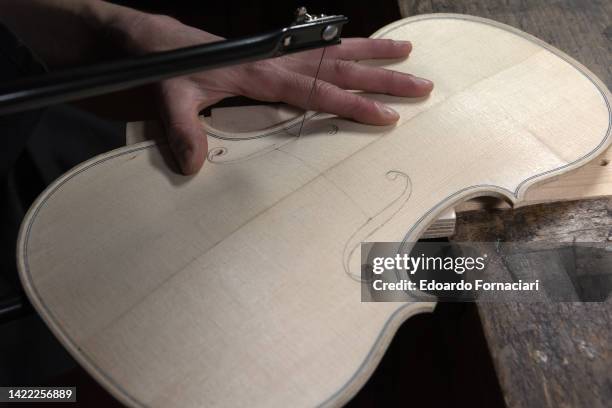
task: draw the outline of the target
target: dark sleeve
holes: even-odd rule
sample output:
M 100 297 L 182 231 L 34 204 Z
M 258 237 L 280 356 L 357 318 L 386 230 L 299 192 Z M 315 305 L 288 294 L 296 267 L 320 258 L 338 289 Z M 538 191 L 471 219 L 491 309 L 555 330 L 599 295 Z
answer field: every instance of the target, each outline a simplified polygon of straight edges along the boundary
M 0 115 L 0 180 L 5 178 L 27 143 L 29 136 L 37 125 L 41 111 L 31 111 L 9 115 Z M 19 78 L 45 73 L 44 67 L 14 35 L 0 24 L 0 83 L 9 83 Z

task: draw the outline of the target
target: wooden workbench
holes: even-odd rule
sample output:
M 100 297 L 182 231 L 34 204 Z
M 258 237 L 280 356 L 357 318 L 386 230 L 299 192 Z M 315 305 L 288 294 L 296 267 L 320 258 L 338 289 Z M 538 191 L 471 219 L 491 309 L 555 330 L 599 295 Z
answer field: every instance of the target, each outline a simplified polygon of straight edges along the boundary
M 608 407 L 612 398 L 612 300 L 609 295 L 605 303 L 542 303 L 532 304 L 498 303 L 478 304 L 478 312 L 506 404 L 511 407 Z M 517 27 L 546 41 L 580 61 L 598 75 L 610 89 L 612 82 L 612 2 L 576 0 L 544 1 L 494 0 L 479 2 L 464 0 L 432 0 L 428 1 L 398 0 L 403 17 L 419 14 L 437 12 L 465 13 L 493 19 Z M 458 214 L 456 241 L 550 241 L 606 242 L 612 240 L 612 199 L 603 199 L 533 206 L 514 210 L 477 211 Z

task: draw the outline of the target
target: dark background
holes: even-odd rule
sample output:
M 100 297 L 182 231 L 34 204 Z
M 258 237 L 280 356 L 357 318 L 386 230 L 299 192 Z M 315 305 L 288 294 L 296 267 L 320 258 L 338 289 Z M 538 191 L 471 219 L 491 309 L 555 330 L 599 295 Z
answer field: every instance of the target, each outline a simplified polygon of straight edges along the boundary
M 156 0 L 148 1 L 126 0 L 119 0 L 114 3 L 136 8 L 150 12 L 170 15 L 185 23 L 228 38 L 252 34 L 285 26 L 292 21 L 295 10 L 301 6 L 305 6 L 312 13 L 318 14 L 323 13 L 330 15 L 335 14 L 344 14 L 350 18 L 350 22 L 343 30 L 344 37 L 362 36 L 366 37 L 386 24 L 400 18 L 399 9 L 395 0 L 382 0 L 378 1 L 362 0 L 295 1 L 291 0 L 281 1 L 268 0 L 240 1 L 170 1 Z

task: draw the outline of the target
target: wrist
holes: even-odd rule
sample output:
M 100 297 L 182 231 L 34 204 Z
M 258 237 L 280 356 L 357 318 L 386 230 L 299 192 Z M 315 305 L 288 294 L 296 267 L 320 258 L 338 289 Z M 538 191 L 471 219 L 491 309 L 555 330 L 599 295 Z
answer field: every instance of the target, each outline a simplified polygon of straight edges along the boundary
M 87 0 L 81 3 L 80 13 L 87 23 L 97 35 L 97 43 L 107 50 L 107 54 L 118 56 L 130 55 L 138 52 L 136 43 L 138 42 L 140 28 L 146 21 L 150 20 L 153 15 L 129 8 L 113 4 L 98 0 Z
M 113 40 L 114 33 L 124 30 L 130 20 L 137 19 L 142 13 L 135 10 L 98 0 L 3 0 L 0 22 L 10 30 L 42 61 L 51 69 L 79 65 L 116 57 L 122 53 L 121 42 Z

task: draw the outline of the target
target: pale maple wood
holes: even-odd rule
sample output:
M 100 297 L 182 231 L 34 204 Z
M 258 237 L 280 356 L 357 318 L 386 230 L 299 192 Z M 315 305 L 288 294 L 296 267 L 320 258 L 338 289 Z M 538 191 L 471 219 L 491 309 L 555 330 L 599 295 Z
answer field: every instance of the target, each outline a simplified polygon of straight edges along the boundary
M 581 166 L 603 152 L 610 143 L 610 91 L 582 65 L 531 36 L 499 23 L 468 16 L 439 14 L 404 19 L 381 29 L 373 37 L 411 40 L 415 47 L 409 60 L 384 62 L 388 67 L 433 79 L 437 86 L 429 98 L 417 100 L 370 94 L 402 113 L 397 126 L 374 127 L 324 115 L 313 116 L 301 137 L 295 138 L 293 120 L 259 133 L 236 134 L 209 129 L 209 161 L 197 176 L 183 177 L 170 169 L 167 148 L 150 141 L 129 146 L 92 159 L 61 177 L 36 200 L 23 223 L 17 248 L 21 279 L 32 303 L 62 343 L 95 378 L 125 404 L 136 406 L 337 406 L 347 401 L 369 377 L 401 322 L 418 312 L 431 311 L 435 303 L 369 303 L 360 301 L 359 244 L 363 241 L 415 241 L 438 216 L 460 202 L 479 195 L 496 196 L 518 205 L 532 184 Z
M 516 203 L 514 207 L 520 207 L 528 205 L 612 196 L 612 148 L 608 148 L 600 156 L 581 167 L 531 186 L 526 192 L 523 200 Z M 285 105 L 263 105 L 259 106 L 230 107 L 213 109 L 210 116 L 202 119 L 203 127 L 213 127 L 229 132 L 237 133 L 255 129 L 264 130 L 301 117 L 305 112 Z M 424 231 L 420 238 L 435 238 L 450 237 L 455 233 L 457 213 L 487 209 L 508 209 L 512 208 L 504 199 L 493 199 L 489 197 L 483 200 L 477 198 L 458 203 L 455 208 L 449 208 Z M 126 144 L 133 144 L 144 141 L 163 138 L 163 131 L 159 122 L 151 121 L 146 123 L 140 122 L 128 123 L 126 129 Z
M 528 205 L 612 196 L 612 148 L 608 148 L 600 156 L 581 167 L 531 186 L 526 192 L 523 200 L 514 204 L 516 208 Z M 204 127 L 211 126 L 223 129 L 228 132 L 237 132 L 255 129 L 265 129 L 297 118 L 305 113 L 291 107 L 262 105 L 258 106 L 234 107 L 213 109 L 209 118 L 202 118 Z M 477 198 L 458 203 L 455 208 L 449 208 L 424 231 L 420 238 L 440 238 L 453 236 L 456 228 L 456 213 L 489 209 L 507 209 L 512 208 L 506 200 L 489 198 L 482 200 Z M 142 141 L 163 138 L 163 132 L 159 123 L 152 121 L 147 123 L 139 122 L 128 123 L 126 129 L 126 144 L 134 144 Z

